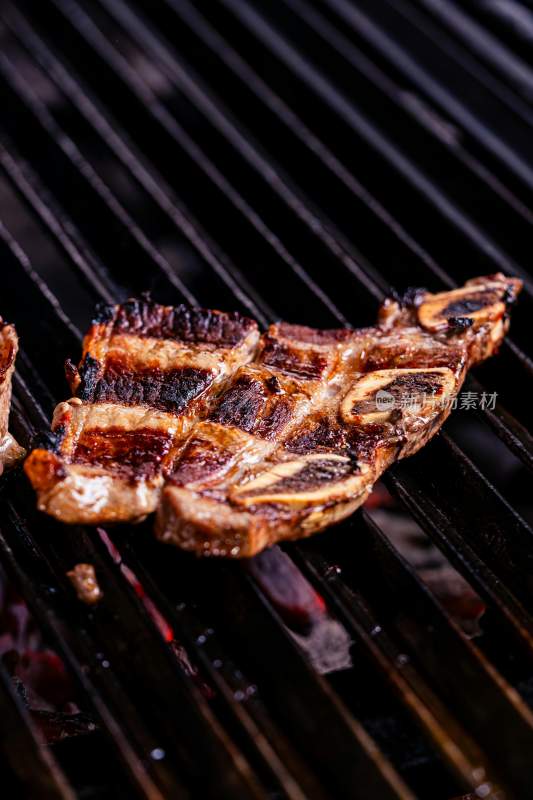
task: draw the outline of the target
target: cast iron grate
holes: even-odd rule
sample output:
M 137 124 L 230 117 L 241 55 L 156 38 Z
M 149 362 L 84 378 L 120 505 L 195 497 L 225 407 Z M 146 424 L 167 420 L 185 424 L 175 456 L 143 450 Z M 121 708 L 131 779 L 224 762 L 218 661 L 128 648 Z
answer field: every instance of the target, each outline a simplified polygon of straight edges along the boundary
M 418 284 L 434 289 L 452 286 L 475 274 L 500 270 L 521 276 L 527 284 L 501 355 L 468 380 L 468 391 L 499 393 L 495 409 L 478 409 L 479 421 L 498 437 L 524 471 L 532 467 L 530 322 L 532 302 L 529 242 L 533 219 L 531 57 L 514 28 L 499 29 L 487 4 L 421 0 L 282 0 L 273 4 L 252 0 L 26 0 L 0 3 L 0 94 L 4 110 L 0 139 L 3 201 L 0 234 L 4 282 L 2 314 L 16 321 L 22 341 L 12 425 L 24 444 L 47 425 L 55 401 L 63 397 L 62 360 L 76 353 L 93 305 L 150 289 L 158 300 L 245 310 L 263 323 L 279 316 L 313 325 L 366 324 L 385 293 Z M 197 562 L 153 543 L 148 531 L 70 531 L 38 516 L 22 475 L 4 478 L 0 514 L 0 559 L 73 675 L 107 739 L 126 797 L 449 798 L 467 792 L 487 798 L 527 798 L 532 784 L 533 713 L 523 686 L 531 676 L 533 661 L 533 532 L 504 487 L 487 477 L 483 459 L 467 453 L 454 427 L 389 474 L 389 489 L 485 601 L 484 636 L 468 640 L 365 511 L 326 536 L 274 550 L 246 565 Z M 79 787 L 71 788 L 51 752 L 38 746 L 34 724 L 0 671 L 0 751 L 28 797 L 83 797 Z M 77 604 L 65 574 L 78 561 L 94 563 L 105 597 L 92 611 Z M 166 636 L 131 581 L 134 573 L 166 621 Z M 276 597 L 271 576 L 290 585 L 289 597 Z M 419 750 L 408 758 L 397 742 L 404 737 Z M 340 662 L 321 667 L 320 659 L 338 652 Z M 286 618 L 292 601 L 300 618 Z

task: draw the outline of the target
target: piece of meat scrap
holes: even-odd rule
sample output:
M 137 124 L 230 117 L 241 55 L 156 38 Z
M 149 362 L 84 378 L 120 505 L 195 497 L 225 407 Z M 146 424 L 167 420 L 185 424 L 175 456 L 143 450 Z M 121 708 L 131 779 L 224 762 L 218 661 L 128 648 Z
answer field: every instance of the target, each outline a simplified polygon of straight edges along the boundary
M 256 361 L 238 370 L 228 388 L 220 395 L 205 421 L 196 426 L 174 464 L 158 508 L 155 533 L 162 540 L 204 555 L 250 557 L 274 542 L 306 536 L 348 516 L 365 501 L 378 477 L 393 461 L 415 453 L 442 425 L 470 366 L 492 355 L 498 348 L 509 325 L 508 308 L 521 289 L 521 282 L 499 274 L 471 280 L 461 289 L 433 295 L 421 290 L 408 292 L 401 302 L 389 300 L 382 305 L 376 327 L 357 330 L 321 331 L 280 323 L 263 335 Z
M 8 430 L 12 390 L 12 379 L 15 367 L 15 361 L 18 349 L 18 338 L 14 326 L 6 323 L 0 317 L 0 475 L 7 468 L 11 467 L 24 456 L 25 452 L 18 444 Z
M 78 368 L 67 362 L 67 375 L 73 395 L 72 399 L 59 404 L 55 410 L 50 441 L 45 447 L 33 450 L 25 464 L 25 471 L 38 495 L 38 508 L 62 521 L 83 524 L 139 520 L 155 509 L 160 493 L 165 465 L 172 461 L 195 421 L 208 413 L 213 399 L 234 371 L 254 356 L 259 336 L 256 322 L 237 314 L 180 306 L 170 308 L 143 299 L 101 308 L 84 340 L 82 360 Z

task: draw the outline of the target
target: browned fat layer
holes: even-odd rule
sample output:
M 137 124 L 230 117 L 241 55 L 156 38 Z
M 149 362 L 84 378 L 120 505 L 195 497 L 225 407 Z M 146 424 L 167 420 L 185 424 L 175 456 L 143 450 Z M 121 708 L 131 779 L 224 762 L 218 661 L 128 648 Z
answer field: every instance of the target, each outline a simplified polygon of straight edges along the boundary
M 283 446 L 287 451 L 299 454 L 303 454 L 324 451 L 333 451 L 340 452 L 345 446 L 345 430 L 337 424 L 333 423 L 329 417 L 324 416 L 313 420 L 306 421 L 304 425 L 297 429 L 285 442 Z
M 373 338 L 368 352 L 364 358 L 364 371 L 372 371 L 382 369 L 405 368 L 424 368 L 447 367 L 455 372 L 463 366 L 465 359 L 465 345 L 441 342 L 434 337 L 423 333 L 418 329 L 412 329 L 408 332 L 394 331 L 381 338 Z
M 209 418 L 212 421 L 227 426 L 237 427 L 244 431 L 266 439 L 274 438 L 288 422 L 291 416 L 292 402 L 283 392 L 275 376 L 268 377 L 264 380 L 250 375 L 242 375 L 236 379 L 234 383 L 222 396 Z
M 400 352 L 396 347 L 378 347 L 368 355 L 365 364 L 365 371 L 371 371 L 383 369 L 406 368 L 425 368 L 448 367 L 455 373 L 463 364 L 465 359 L 465 350 L 440 350 L 436 349 L 431 352 L 420 350 L 412 352 Z
M 210 476 L 218 473 L 234 456 L 234 452 L 221 446 L 217 441 L 211 441 L 193 436 L 188 442 L 181 455 L 176 469 L 169 477 L 170 482 L 176 485 L 184 485 L 209 480 Z
M 265 333 L 263 340 L 263 348 L 258 361 L 267 366 L 304 380 L 319 380 L 326 372 L 328 365 L 328 359 L 327 355 L 312 349 L 299 348 L 295 346 L 281 341 Z
M 87 354 L 80 371 L 81 382 L 77 394 L 84 402 L 105 402 L 122 403 L 128 405 L 145 405 L 158 410 L 179 414 L 196 398 L 200 396 L 213 382 L 213 372 L 192 367 L 186 367 L 168 370 L 156 368 L 137 367 L 133 370 L 120 357 L 111 357 L 106 361 L 104 374 L 100 375 L 100 363 Z
M 318 329 L 281 322 L 275 326 L 276 334 L 282 337 L 306 343 L 322 345 L 328 345 L 346 341 L 354 335 L 354 331 L 348 328 L 334 329 Z
M 97 428 L 83 431 L 76 445 L 72 458 L 73 463 L 88 464 L 123 473 L 134 473 L 137 478 L 148 478 L 155 475 L 163 458 L 169 453 L 173 437 L 164 431 L 144 428 L 129 431 L 116 427 L 105 428 Z
M 130 333 L 140 336 L 164 339 L 171 339 L 185 342 L 210 344 L 223 347 L 235 346 L 244 340 L 247 335 L 257 327 L 256 322 L 235 312 L 227 313 L 215 310 L 196 308 L 184 305 L 173 307 L 162 306 L 145 299 L 132 299 L 117 307 L 110 306 L 101 308 L 96 322 L 105 322 L 113 320 L 113 332 Z

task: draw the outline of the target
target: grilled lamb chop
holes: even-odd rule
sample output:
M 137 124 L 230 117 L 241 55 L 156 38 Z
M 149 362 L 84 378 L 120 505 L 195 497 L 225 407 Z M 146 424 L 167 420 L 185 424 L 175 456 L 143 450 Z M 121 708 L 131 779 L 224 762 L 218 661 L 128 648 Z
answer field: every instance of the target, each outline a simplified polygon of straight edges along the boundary
M 6 324 L 0 317 L 0 474 L 6 469 L 22 458 L 25 452 L 18 444 L 9 432 L 8 427 L 12 388 L 12 378 L 15 366 L 15 361 L 18 348 L 18 338 L 14 326 Z
M 237 371 L 230 386 L 220 395 L 206 419 L 196 425 L 173 466 L 158 509 L 156 531 L 158 538 L 199 554 L 250 557 L 274 542 L 306 536 L 348 516 L 366 499 L 379 475 L 394 461 L 414 453 L 443 425 L 468 368 L 496 352 L 508 327 L 507 307 L 521 290 L 521 282 L 498 274 L 470 281 L 461 289 L 434 295 L 421 291 L 411 292 L 401 301 L 385 301 L 376 327 L 357 330 L 320 331 L 286 324 L 273 325 L 262 338 L 256 361 Z
M 175 308 L 158 305 L 148 300 L 132 300 L 121 305 L 101 307 L 84 341 L 82 360 L 78 368 L 67 362 L 67 375 L 74 398 L 58 405 L 54 414 L 51 437 L 46 447 L 35 449 L 26 460 L 25 470 L 38 494 L 38 508 L 65 522 L 95 524 L 106 522 L 139 520 L 156 508 L 163 479 L 163 470 L 172 460 L 195 421 L 206 415 L 213 399 L 233 372 L 254 355 L 259 335 L 256 322 L 236 314 L 180 306 Z

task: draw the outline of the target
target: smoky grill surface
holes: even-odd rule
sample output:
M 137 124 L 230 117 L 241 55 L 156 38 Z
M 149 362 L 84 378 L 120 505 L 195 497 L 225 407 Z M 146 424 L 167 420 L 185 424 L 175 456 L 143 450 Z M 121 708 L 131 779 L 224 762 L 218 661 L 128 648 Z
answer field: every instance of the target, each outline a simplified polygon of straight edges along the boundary
M 393 295 L 408 308 L 420 299 L 408 286 L 425 286 L 432 292 L 453 289 L 472 276 L 500 272 L 524 279 L 525 288 L 499 356 L 467 379 L 456 420 L 412 459 L 394 466 L 375 503 L 325 537 L 272 549 L 244 564 L 204 564 L 153 542 L 148 529 L 69 530 L 35 512 L 32 493 L 19 472 L 1 476 L 0 561 L 77 685 L 84 712 L 98 726 L 114 779 L 95 796 L 162 798 L 387 798 L 530 797 L 531 790 L 533 619 L 531 500 L 531 379 L 532 73 L 527 4 L 511 21 L 508 4 L 420 0 L 283 0 L 268 5 L 257 0 L 26 0 L 0 3 L 0 92 L 5 112 L 0 126 L 0 239 L 3 285 L 0 313 L 16 323 L 20 341 L 10 430 L 25 448 L 46 429 L 55 403 L 64 395 L 63 358 L 76 356 L 94 304 L 101 303 L 100 324 L 109 319 L 109 307 L 149 290 L 159 304 L 220 308 L 230 316 L 200 323 L 205 341 L 235 345 L 235 311 L 266 326 L 275 318 L 331 331 L 372 324 L 382 298 Z M 0 666 L 0 763 L 14 797 L 86 797 L 92 781 L 61 746 L 42 748 L 36 726 L 2 659 Z M 476 611 L 469 627 L 457 627 L 457 609 L 428 585 L 427 570 L 410 567 L 400 543 L 422 536 L 432 560 L 460 573 Z M 189 337 L 198 327 L 194 312 L 161 321 L 140 301 L 147 335 Z M 288 443 L 292 453 L 337 447 L 338 435 L 320 420 Z M 102 597 L 91 608 L 77 598 L 67 573 L 80 564 L 93 566 Z M 161 415 L 176 403 L 159 374 L 146 373 L 137 392 L 161 399 Z M 474 308 L 458 299 L 446 311 L 460 336 Z M 114 364 L 106 391 L 123 397 L 122 364 Z M 140 454 L 121 440 L 124 480 Z M 169 442 L 156 437 L 145 445 L 163 459 Z M 298 361 L 293 369 L 317 374 L 323 365 Z M 262 434 L 284 424 L 282 406 Z M 202 376 L 196 374 L 183 384 L 187 399 Z M 242 426 L 254 425 L 249 407 L 239 411 Z M 274 407 L 278 387 L 261 387 Z M 235 411 L 221 405 L 221 418 Z

